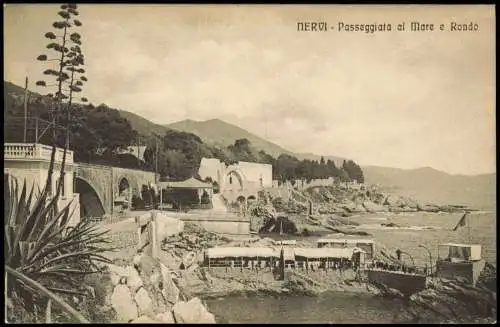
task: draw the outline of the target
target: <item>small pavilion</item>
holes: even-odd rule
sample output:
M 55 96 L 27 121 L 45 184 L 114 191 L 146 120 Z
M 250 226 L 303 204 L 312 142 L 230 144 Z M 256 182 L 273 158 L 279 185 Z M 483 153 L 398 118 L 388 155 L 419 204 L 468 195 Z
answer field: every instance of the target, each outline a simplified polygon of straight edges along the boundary
M 210 204 L 212 199 L 213 193 L 213 185 L 210 183 L 205 183 L 196 179 L 192 177 L 188 179 L 183 181 L 171 181 L 159 182 L 158 186 L 160 194 L 160 206 L 163 202 L 162 195 L 164 190 L 172 189 L 177 190 L 197 190 L 199 204 L 201 205 L 201 201 L 203 193 L 206 192 L 208 193 Z

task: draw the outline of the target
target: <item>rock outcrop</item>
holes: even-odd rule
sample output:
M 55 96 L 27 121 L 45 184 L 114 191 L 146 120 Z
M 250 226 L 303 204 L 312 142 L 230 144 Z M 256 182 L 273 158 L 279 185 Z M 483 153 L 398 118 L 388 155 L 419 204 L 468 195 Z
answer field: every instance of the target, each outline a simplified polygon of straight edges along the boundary
M 387 207 L 380 204 L 378 204 L 375 202 L 370 201 L 366 201 L 362 203 L 366 211 L 371 213 L 380 212 L 386 212 L 390 210 Z
M 117 315 L 119 322 L 128 322 L 137 318 L 138 316 L 138 309 L 136 304 L 132 297 L 132 294 L 129 288 L 124 284 L 119 284 L 114 288 L 111 299 L 111 304 Z
M 134 262 L 134 266 L 128 266 L 124 267 L 112 264 L 108 264 L 108 270 L 114 286 L 108 301 L 116 313 L 117 322 L 125 323 L 215 323 L 214 315 L 209 312 L 197 297 L 185 302 L 180 301 L 180 291 L 174 277 L 176 274 L 159 261 L 144 253 L 140 253 L 130 260 Z
M 177 303 L 173 308 L 173 312 L 176 322 L 181 323 L 195 323 L 215 323 L 215 319 L 214 315 L 209 312 L 202 303 L 200 299 L 196 297 L 187 302 L 182 301 Z

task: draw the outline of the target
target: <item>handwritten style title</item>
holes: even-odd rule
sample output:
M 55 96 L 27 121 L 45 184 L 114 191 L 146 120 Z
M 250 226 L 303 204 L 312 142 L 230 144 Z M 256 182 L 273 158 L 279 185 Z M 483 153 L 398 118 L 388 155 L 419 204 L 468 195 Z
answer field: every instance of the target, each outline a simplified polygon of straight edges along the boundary
M 479 24 L 472 22 L 461 23 L 453 21 L 448 23 L 442 23 L 437 25 L 432 23 L 423 23 L 416 21 L 406 22 L 402 22 L 398 24 L 384 23 L 359 24 L 357 23 L 347 23 L 342 21 L 335 24 L 330 24 L 325 21 L 301 21 L 297 23 L 297 31 L 302 32 L 327 32 L 331 31 L 346 32 L 361 32 L 369 34 L 377 32 L 390 32 L 394 31 L 403 32 L 407 31 L 412 32 L 427 32 L 440 31 L 463 32 L 474 32 L 479 30 Z

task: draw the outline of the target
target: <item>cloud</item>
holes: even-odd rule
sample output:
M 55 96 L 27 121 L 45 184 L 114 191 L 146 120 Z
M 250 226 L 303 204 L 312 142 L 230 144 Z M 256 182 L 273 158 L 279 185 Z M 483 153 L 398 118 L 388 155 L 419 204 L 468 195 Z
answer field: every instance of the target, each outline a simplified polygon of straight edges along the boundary
M 188 118 L 199 120 L 224 117 L 240 126 L 294 151 L 347 156 L 365 164 L 406 167 L 431 166 L 451 172 L 495 172 L 494 147 L 494 38 L 492 12 L 486 9 L 454 9 L 431 11 L 415 10 L 410 14 L 396 10 L 376 9 L 369 15 L 359 9 L 332 8 L 229 6 L 221 7 L 205 6 L 189 9 L 185 7 L 82 5 L 83 34 L 89 81 L 84 92 L 92 101 L 131 111 L 162 124 Z M 296 19 L 336 19 L 353 22 L 389 21 L 395 24 L 406 18 L 410 20 L 476 19 L 482 26 L 478 33 L 315 33 L 297 33 Z M 43 47 L 43 37 L 32 37 L 34 42 L 24 42 L 50 21 L 50 10 L 44 9 L 42 14 L 26 8 L 11 10 L 7 18 L 6 45 L 6 75 L 19 83 L 26 74 L 34 75 L 41 69 L 32 62 L 33 53 Z

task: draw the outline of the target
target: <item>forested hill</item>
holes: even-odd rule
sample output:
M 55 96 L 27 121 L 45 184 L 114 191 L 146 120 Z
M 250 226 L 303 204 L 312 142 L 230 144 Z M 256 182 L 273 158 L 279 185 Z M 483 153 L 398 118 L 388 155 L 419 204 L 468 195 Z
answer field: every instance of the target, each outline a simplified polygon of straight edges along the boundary
M 223 144 L 215 142 L 211 144 L 193 133 L 175 130 L 152 123 L 146 119 L 134 114 L 110 108 L 104 104 L 96 106 L 92 104 L 86 105 L 74 104 L 72 108 L 72 118 L 70 122 L 70 148 L 74 151 L 75 161 L 117 165 L 131 168 L 154 169 L 156 160 L 156 146 L 158 146 L 158 159 L 159 171 L 162 177 L 174 180 L 182 180 L 196 175 L 202 157 L 215 157 L 228 164 L 239 161 L 255 162 L 273 164 L 274 179 L 287 180 L 338 177 L 344 180 L 356 180 L 363 183 L 364 178 L 360 167 L 350 160 L 339 165 L 330 160 L 318 159 L 320 160 L 300 160 L 287 152 L 283 154 L 276 152 L 272 155 L 263 150 L 244 137 L 235 139 L 232 143 L 228 141 Z M 4 82 L 4 136 L 5 142 L 23 142 L 23 115 L 24 89 L 9 82 Z M 38 121 L 39 143 L 51 144 L 51 133 L 49 129 L 49 110 L 52 100 L 39 94 L 31 92 L 29 94 L 27 142 L 35 142 L 35 122 Z M 123 154 L 123 150 L 138 142 L 147 146 L 144 163 L 129 154 Z M 63 146 L 66 137 L 63 129 L 66 124 L 66 114 L 59 113 L 57 145 Z M 236 137 L 245 136 L 255 140 L 250 133 L 241 129 Z M 257 140 L 258 145 L 266 140 Z M 219 120 L 219 124 L 229 125 Z M 276 151 L 281 148 L 275 146 Z
M 224 147 L 231 145 L 238 139 L 248 139 L 256 149 L 262 150 L 274 157 L 277 157 L 282 154 L 294 155 L 292 152 L 285 149 L 256 135 L 251 133 L 240 127 L 230 124 L 219 119 L 212 119 L 204 121 L 196 121 L 188 119 L 163 126 L 180 131 L 192 133 L 199 136 L 202 140 L 208 144 Z

